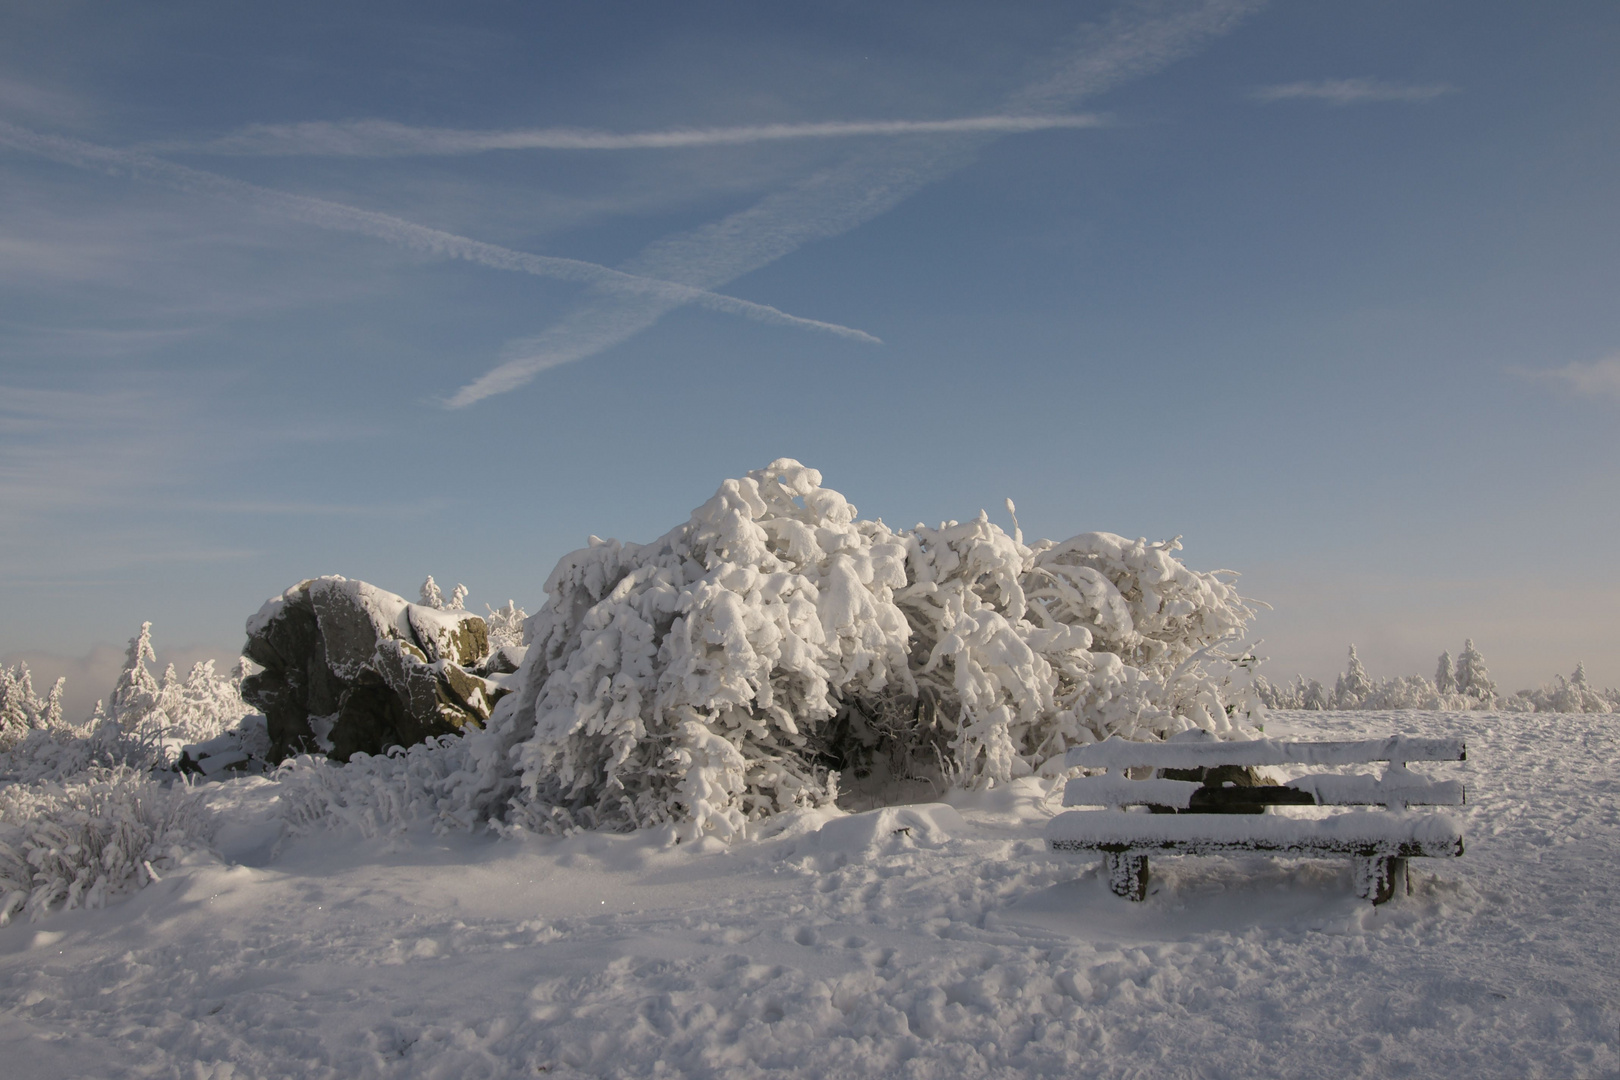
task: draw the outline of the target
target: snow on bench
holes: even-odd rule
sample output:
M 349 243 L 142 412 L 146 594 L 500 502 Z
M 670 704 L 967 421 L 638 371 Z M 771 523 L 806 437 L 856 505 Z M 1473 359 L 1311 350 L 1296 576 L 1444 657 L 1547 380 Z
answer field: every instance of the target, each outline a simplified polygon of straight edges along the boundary
M 1461 740 L 1396 737 L 1352 742 L 1219 741 L 1205 732 L 1188 732 L 1162 743 L 1135 743 L 1116 738 L 1068 751 L 1066 766 L 1114 769 L 1109 775 L 1079 777 L 1067 782 L 1064 806 L 1101 806 L 1109 809 L 1065 812 L 1051 820 L 1045 834 L 1052 851 L 1102 851 L 1113 891 L 1136 901 L 1146 898 L 1147 853 L 1208 854 L 1253 851 L 1302 856 L 1350 856 L 1354 861 L 1358 894 L 1376 904 L 1391 898 L 1411 856 L 1454 857 L 1464 852 L 1460 825 L 1448 815 L 1406 813 L 1410 805 L 1455 806 L 1465 802 L 1464 786 L 1458 781 L 1434 781 L 1406 770 L 1407 761 L 1465 761 L 1467 749 Z M 1313 774 L 1278 785 L 1243 786 L 1218 780 L 1209 773 L 1251 766 L 1296 764 L 1336 766 L 1388 762 L 1382 775 Z M 1267 807 L 1280 805 L 1337 806 L 1384 806 L 1387 812 L 1358 811 L 1311 819 L 1264 815 Z M 1124 770 L 1191 770 L 1200 779 L 1130 778 Z

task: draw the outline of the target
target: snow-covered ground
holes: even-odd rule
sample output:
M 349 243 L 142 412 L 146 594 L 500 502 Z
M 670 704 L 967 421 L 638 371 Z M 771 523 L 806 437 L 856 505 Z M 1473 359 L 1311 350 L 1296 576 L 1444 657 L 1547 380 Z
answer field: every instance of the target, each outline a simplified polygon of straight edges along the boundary
M 984 794 L 848 817 L 799 816 L 770 838 L 667 847 L 659 836 L 590 834 L 527 841 L 424 833 L 370 840 L 335 831 L 277 842 L 276 784 L 260 778 L 210 786 L 208 799 L 231 815 L 214 860 L 197 860 L 109 909 L 66 912 L 0 929 L 0 1076 L 32 1077 L 898 1076 L 1620 1076 L 1618 724 L 1605 714 L 1275 713 L 1267 734 L 1340 739 L 1398 732 L 1465 737 L 1470 760 L 1425 771 L 1468 783 L 1463 859 L 1413 861 L 1414 894 L 1377 910 L 1352 898 L 1348 863 L 1262 859 L 1156 859 L 1149 901 L 1133 905 L 1108 893 L 1093 858 L 1053 858 L 1038 837 L 1058 805 L 1034 779 Z

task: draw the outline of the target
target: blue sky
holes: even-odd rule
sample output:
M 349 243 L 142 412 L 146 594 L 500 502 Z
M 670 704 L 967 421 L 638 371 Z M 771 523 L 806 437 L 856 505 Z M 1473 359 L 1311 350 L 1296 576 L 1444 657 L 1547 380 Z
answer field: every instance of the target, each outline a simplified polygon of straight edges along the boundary
M 554 560 L 593 534 L 646 541 L 678 523 L 724 479 L 791 455 L 891 525 L 967 517 L 1015 498 L 1026 534 L 1058 538 L 1093 529 L 1184 540 L 1190 565 L 1242 570 L 1245 593 L 1273 604 L 1256 626 L 1275 675 L 1333 676 L 1353 640 L 1375 676 L 1423 670 L 1472 635 L 1505 686 L 1530 686 L 1583 659 L 1598 682 L 1620 683 L 1620 198 L 1620 9 L 1609 3 L 699 4 L 13 4 L 0 10 L 0 657 L 76 674 L 86 695 L 144 618 L 170 656 L 235 655 L 246 615 L 300 577 L 337 572 L 412 594 L 425 574 L 470 586 L 474 608 L 512 598 L 533 610 Z

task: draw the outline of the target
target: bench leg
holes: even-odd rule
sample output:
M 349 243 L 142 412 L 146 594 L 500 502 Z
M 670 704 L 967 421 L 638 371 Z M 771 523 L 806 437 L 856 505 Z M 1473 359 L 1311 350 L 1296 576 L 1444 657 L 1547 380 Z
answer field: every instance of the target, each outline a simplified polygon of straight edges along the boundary
M 1398 887 L 1407 888 L 1407 860 L 1402 857 L 1386 856 L 1382 857 L 1359 857 L 1354 860 L 1354 873 L 1357 896 L 1369 900 L 1375 905 L 1384 903 L 1393 898 Z
M 1105 852 L 1104 861 L 1110 888 L 1115 894 L 1137 902 L 1145 899 L 1149 873 L 1147 856 L 1124 852 Z

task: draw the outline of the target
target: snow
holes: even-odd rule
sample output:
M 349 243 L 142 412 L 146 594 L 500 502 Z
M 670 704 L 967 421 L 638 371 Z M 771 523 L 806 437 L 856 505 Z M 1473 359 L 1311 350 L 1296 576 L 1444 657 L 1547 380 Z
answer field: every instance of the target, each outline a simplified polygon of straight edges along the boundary
M 1469 761 L 1444 768 L 1467 781 L 1470 802 L 1456 812 L 1469 841 L 1463 858 L 1412 862 L 1413 894 L 1376 909 L 1352 896 L 1349 860 L 1154 857 L 1148 900 L 1134 904 L 1111 895 L 1094 859 L 1049 853 L 1041 837 L 1062 782 L 1035 776 L 934 802 L 845 816 L 826 806 L 775 816 L 729 846 L 712 837 L 674 846 L 673 828 L 498 840 L 488 832 L 434 835 L 425 824 L 365 836 L 352 827 L 284 834 L 279 819 L 287 782 L 255 776 L 200 787 L 218 822 L 213 851 L 179 856 L 142 890 L 99 909 L 60 911 L 0 928 L 0 1056 L 7 1078 L 132 1077 L 955 1077 L 1419 1075 L 1611 1077 L 1620 1073 L 1620 974 L 1612 960 L 1620 913 L 1613 868 L 1620 859 L 1620 739 L 1606 715 L 1358 712 L 1272 714 L 1266 730 L 1286 738 L 1360 740 L 1395 732 L 1467 740 Z

